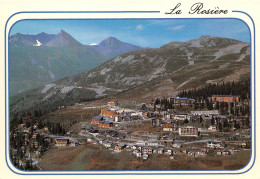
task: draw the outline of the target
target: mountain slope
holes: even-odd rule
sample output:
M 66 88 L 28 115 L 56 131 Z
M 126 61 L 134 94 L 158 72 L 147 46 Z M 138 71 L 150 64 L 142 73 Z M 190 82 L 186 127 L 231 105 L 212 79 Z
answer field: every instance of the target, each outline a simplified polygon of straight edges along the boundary
M 10 96 L 45 84 L 65 77 L 77 74 L 95 67 L 104 62 L 106 59 L 103 55 L 91 48 L 83 45 L 77 41 L 70 35 L 62 30 L 58 35 L 42 33 L 35 35 L 30 35 L 16 34 L 9 37 L 9 56 Z
M 91 46 L 92 48 L 96 50 L 103 55 L 109 59 L 121 54 L 131 51 L 137 50 L 142 48 L 141 47 L 133 45 L 132 45 L 128 43 L 123 42 L 113 37 L 108 37 L 108 38 L 104 40 L 97 45 Z
M 72 36 L 63 30 L 62 30 L 57 34 L 47 34 L 43 32 L 36 35 L 26 35 L 18 33 L 9 37 L 9 43 L 10 91 L 11 96 L 24 91 L 35 88 L 53 81 L 55 81 L 67 76 L 71 76 L 91 69 L 97 66 L 112 57 L 123 53 L 142 48 L 118 40 L 118 39 L 111 37 L 104 40 L 97 46 L 91 46 L 83 45 L 72 37 Z
M 38 108 L 46 109 L 58 107 L 58 105 L 69 105 L 79 101 L 114 95 L 130 100 L 136 99 L 151 98 L 173 94 L 183 89 L 195 88 L 210 83 L 218 83 L 224 81 L 228 81 L 239 80 L 241 76 L 249 75 L 250 71 L 250 47 L 248 43 L 237 41 L 232 39 L 203 36 L 203 37 L 185 42 L 172 42 L 157 49 L 143 49 L 126 53 L 107 61 L 93 69 L 70 78 L 65 78 L 56 82 L 22 94 L 11 99 L 11 110 L 18 111 L 32 108 L 32 104 Z

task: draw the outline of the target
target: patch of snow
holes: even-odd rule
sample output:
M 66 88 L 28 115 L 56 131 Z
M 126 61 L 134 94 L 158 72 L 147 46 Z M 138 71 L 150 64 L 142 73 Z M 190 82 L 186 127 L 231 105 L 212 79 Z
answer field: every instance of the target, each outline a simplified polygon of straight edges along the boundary
M 189 47 L 204 47 L 200 44 L 200 40 L 198 39 L 194 39 L 196 40 L 192 40 L 190 41 L 191 45 L 190 43 Z
M 36 43 L 36 44 L 32 46 L 41 46 L 42 44 L 37 38 Z
M 97 45 L 99 44 L 93 43 L 92 43 L 88 45 L 93 46 Z
M 63 87 L 61 90 L 61 93 L 66 93 L 70 91 L 76 87 L 74 86 L 65 86 L 67 87 Z
M 50 78 L 53 79 L 55 78 L 55 74 L 54 74 L 50 71 L 48 71 Z
M 55 90 L 51 90 L 51 92 L 46 95 L 43 100 L 44 101 L 49 99 L 52 95 L 56 94 L 56 91 Z
M 99 88 L 85 88 L 93 91 L 94 91 L 100 96 L 104 95 L 103 94 L 106 90 L 106 88 L 101 87 Z
M 211 60 L 214 61 L 221 57 L 222 56 L 230 54 L 240 53 L 241 49 L 246 46 L 248 45 L 248 43 L 242 42 L 235 44 L 229 46 L 225 48 L 220 49 L 219 51 L 214 54 L 215 58 L 216 59 Z
M 122 60 L 122 57 L 120 56 L 118 56 L 112 61 L 117 62 L 118 62 Z
M 192 59 L 189 57 L 192 56 L 193 52 L 190 52 L 186 53 L 186 54 L 188 58 L 188 60 Z
M 237 60 L 237 61 L 241 61 L 245 58 L 246 54 L 241 54 Z
M 219 68 L 226 68 L 229 64 L 230 63 L 227 63 L 220 65 Z
M 124 63 L 131 62 L 135 57 L 135 55 L 130 55 L 122 59 L 122 63 Z
M 52 83 L 46 85 L 45 86 L 42 90 L 41 93 L 46 93 L 50 88 L 51 90 L 51 88 L 56 86 L 56 84 Z
M 246 55 L 250 55 L 250 47 L 248 47 L 245 53 Z
M 152 73 L 152 75 L 156 75 L 160 73 L 165 72 L 165 67 L 166 63 L 160 67 L 157 67 Z
M 162 57 L 158 57 L 160 58 L 156 60 L 155 59 L 154 64 L 159 65 L 161 63 L 165 62 L 165 61 Z M 166 65 L 166 63 L 162 64 L 165 65 Z
M 45 68 L 41 65 L 38 66 L 41 70 L 46 71 Z
M 194 65 L 194 61 L 193 60 L 189 60 L 191 61 L 188 61 L 189 65 Z
M 212 40 L 211 39 L 210 43 L 207 44 L 208 47 L 216 46 L 215 42 Z
M 149 60 L 150 63 L 154 61 L 157 57 L 157 56 L 153 57 L 150 57 Z
M 145 57 L 147 55 L 145 54 L 141 54 L 140 57 Z
M 133 85 L 137 83 L 138 85 L 141 81 L 141 83 L 145 81 L 146 81 L 146 77 L 144 76 L 138 76 L 136 77 L 126 77 L 122 80 L 122 84 L 123 83 L 126 85 Z
M 92 71 L 91 73 L 89 73 L 87 77 L 91 78 L 94 74 Z
M 90 88 L 92 87 L 85 88 L 93 91 L 95 91 L 98 95 L 99 96 L 106 95 L 103 93 L 107 90 L 120 92 L 123 90 L 119 89 L 114 89 L 108 88 L 101 86 L 96 86 L 98 87 L 93 88 L 95 87 Z
M 105 68 L 101 70 L 100 73 L 102 75 L 104 75 L 108 72 L 112 70 L 109 68 Z

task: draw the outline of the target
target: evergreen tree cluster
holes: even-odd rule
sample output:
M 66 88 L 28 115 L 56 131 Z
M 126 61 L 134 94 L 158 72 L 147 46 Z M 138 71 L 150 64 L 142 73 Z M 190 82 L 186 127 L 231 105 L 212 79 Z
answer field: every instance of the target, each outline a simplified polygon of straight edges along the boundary
M 240 100 L 242 101 L 251 99 L 250 98 L 250 79 L 246 79 L 248 80 L 243 80 L 236 82 L 233 81 L 232 83 L 230 82 L 219 84 L 209 84 L 203 87 L 196 89 L 192 89 L 187 91 L 185 90 L 179 92 L 178 96 L 182 97 L 186 97 L 195 99 L 197 101 L 206 100 L 213 95 L 236 95 L 240 96 Z

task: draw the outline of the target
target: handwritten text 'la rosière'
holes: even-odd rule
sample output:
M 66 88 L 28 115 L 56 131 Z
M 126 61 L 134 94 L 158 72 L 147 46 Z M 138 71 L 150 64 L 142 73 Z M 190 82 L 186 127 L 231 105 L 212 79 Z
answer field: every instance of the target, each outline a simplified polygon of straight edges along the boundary
M 193 4 L 190 9 L 189 14 L 227 14 L 228 12 L 228 10 L 223 10 L 218 8 L 220 7 L 216 7 L 213 9 L 205 9 L 203 3 L 198 2 L 198 3 Z M 166 12 L 165 14 L 174 14 L 179 15 L 177 14 L 182 14 L 182 10 L 180 9 L 181 3 L 179 3 L 172 9 L 170 9 L 170 12 Z

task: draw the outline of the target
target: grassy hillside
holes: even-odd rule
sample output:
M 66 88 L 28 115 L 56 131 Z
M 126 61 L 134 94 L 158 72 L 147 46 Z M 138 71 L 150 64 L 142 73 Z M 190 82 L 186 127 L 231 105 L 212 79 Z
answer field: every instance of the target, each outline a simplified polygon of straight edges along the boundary
M 85 101 L 101 98 L 127 100 L 135 100 L 140 101 L 159 97 L 175 95 L 179 91 L 185 89 L 197 88 L 205 85 L 209 83 L 220 83 L 223 81 L 237 81 L 243 76 L 247 76 L 250 72 L 250 51 L 249 44 L 247 43 L 225 38 L 204 37 L 186 42 L 173 42 L 165 45 L 158 49 L 143 49 L 126 53 L 116 57 L 88 71 L 69 78 L 64 78 L 60 80 L 27 92 L 25 92 L 11 98 L 10 104 L 11 110 L 17 112 L 34 108 L 49 109 L 56 108 L 60 105 L 70 105 L 76 102 Z
M 43 47 L 25 46 L 16 47 L 12 46 L 14 47 L 10 47 L 9 55 L 10 95 L 25 91 L 29 89 L 38 87 L 50 82 L 55 81 L 62 78 L 66 76 L 71 76 L 88 70 L 97 66 L 106 60 L 101 54 L 100 54 L 92 50 L 88 47 L 83 46 L 73 47 L 53 47 L 41 46 Z

